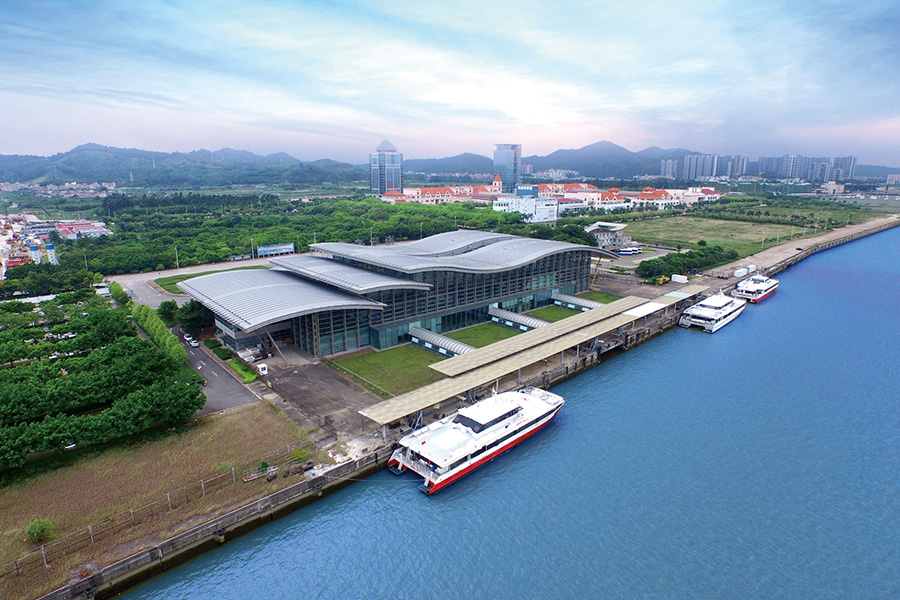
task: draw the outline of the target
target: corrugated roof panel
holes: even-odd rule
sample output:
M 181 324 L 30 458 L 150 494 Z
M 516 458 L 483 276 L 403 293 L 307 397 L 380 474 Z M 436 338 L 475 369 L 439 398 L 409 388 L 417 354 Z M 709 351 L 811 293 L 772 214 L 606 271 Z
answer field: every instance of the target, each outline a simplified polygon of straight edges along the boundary
M 381 310 L 384 305 L 313 283 L 297 277 L 285 271 L 252 269 L 220 272 L 189 279 L 176 284 L 187 294 L 244 331 L 252 331 L 276 322 L 297 316 L 328 310 L 353 309 Z
M 423 283 L 379 273 L 322 257 L 316 257 L 305 255 L 292 255 L 283 257 L 272 258 L 269 262 L 307 279 L 321 282 L 355 294 L 364 294 L 393 289 L 416 289 L 427 290 L 431 288 L 430 284 Z

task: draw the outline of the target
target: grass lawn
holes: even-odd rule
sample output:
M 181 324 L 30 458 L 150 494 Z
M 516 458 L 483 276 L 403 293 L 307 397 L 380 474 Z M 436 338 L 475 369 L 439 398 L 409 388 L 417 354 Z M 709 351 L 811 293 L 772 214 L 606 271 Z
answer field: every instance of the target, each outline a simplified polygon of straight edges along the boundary
M 600 292 L 595 292 L 586 292 L 578 295 L 578 297 L 589 300 L 606 304 L 622 298 L 621 296 Z
M 485 323 L 483 324 L 444 334 L 445 336 L 469 345 L 478 348 L 518 335 L 518 331 L 493 323 Z
M 580 313 L 575 311 L 554 305 L 550 305 L 532 311 L 527 314 L 549 321 L 554 322 L 573 316 Z
M 338 365 L 394 394 L 402 394 L 432 382 L 432 371 L 427 366 L 443 359 L 437 354 L 410 344 L 383 350 L 354 355 L 334 360 Z
M 690 217 L 673 217 L 661 219 L 653 219 L 629 223 L 627 230 L 629 234 L 638 239 L 691 247 L 702 239 L 710 245 L 719 245 L 727 249 L 735 249 L 744 257 L 789 240 L 791 236 L 791 226 L 785 225 L 765 224 Z M 802 227 L 794 227 L 793 234 L 794 242 L 818 235 L 808 227 L 805 234 Z
M 209 271 L 191 274 L 184 274 L 165 277 L 154 280 L 154 282 L 167 292 L 175 294 L 185 294 L 175 285 L 182 281 L 196 277 L 213 273 L 238 270 L 255 269 L 268 269 L 266 266 L 259 265 L 253 266 L 240 267 L 219 271 Z
M 208 479 L 234 466 L 239 470 L 257 463 L 262 456 L 306 439 L 306 434 L 287 417 L 263 401 L 219 415 L 205 416 L 183 430 L 158 440 L 139 443 L 76 458 L 72 464 L 0 489 L 0 564 L 5 565 L 39 545 L 25 541 L 25 528 L 35 517 L 52 520 L 58 539 L 82 530 L 115 514 L 125 513 L 202 479 Z M 228 485 L 171 512 L 164 513 L 146 523 L 122 531 L 76 554 L 58 558 L 47 567 L 15 577 L 0 579 L 0 598 L 34 598 L 63 584 L 72 576 L 70 569 L 90 560 L 100 565 L 109 564 L 140 548 L 133 546 L 114 551 L 115 547 L 155 532 L 178 527 L 179 523 L 198 515 L 220 513 L 235 503 L 269 493 L 296 481 L 291 478 L 280 478 L 270 483 L 260 480 L 251 484 Z

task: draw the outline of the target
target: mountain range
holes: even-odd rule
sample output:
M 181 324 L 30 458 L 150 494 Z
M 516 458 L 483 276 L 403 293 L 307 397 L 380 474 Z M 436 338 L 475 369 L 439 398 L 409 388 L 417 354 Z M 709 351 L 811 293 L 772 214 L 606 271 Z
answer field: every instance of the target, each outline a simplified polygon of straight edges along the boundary
M 70 151 L 48 157 L 15 155 L 0 155 L 0 181 L 49 184 L 61 184 L 67 182 L 114 182 L 118 185 L 130 185 L 143 187 L 162 186 L 205 186 L 245 184 L 286 183 L 298 184 L 330 182 L 336 183 L 368 179 L 368 173 L 356 166 L 327 159 L 303 162 L 284 153 L 261 156 L 245 151 L 225 148 L 217 151 L 198 150 L 187 153 L 168 153 L 110 147 L 94 144 L 83 144 Z
M 0 182 L 59 184 L 67 182 L 114 182 L 120 186 L 203 186 L 253 184 L 282 184 L 337 183 L 368 180 L 367 167 L 325 159 L 303 162 L 283 152 L 262 156 L 246 151 L 226 148 L 216 151 L 198 150 L 187 153 L 169 153 L 110 147 L 91 143 L 48 157 L 21 155 L 0 155 Z M 535 172 L 553 168 L 576 171 L 586 177 L 630 178 L 634 176 L 658 174 L 661 159 L 678 159 L 697 152 L 685 149 L 662 149 L 654 146 L 634 153 L 609 141 L 602 141 L 577 149 L 560 149 L 546 156 L 529 156 L 521 158 L 523 163 L 532 165 Z M 493 159 L 469 152 L 455 156 L 437 159 L 404 159 L 404 172 L 473 174 L 493 172 Z M 856 174 L 860 177 L 883 177 L 900 169 L 858 164 Z

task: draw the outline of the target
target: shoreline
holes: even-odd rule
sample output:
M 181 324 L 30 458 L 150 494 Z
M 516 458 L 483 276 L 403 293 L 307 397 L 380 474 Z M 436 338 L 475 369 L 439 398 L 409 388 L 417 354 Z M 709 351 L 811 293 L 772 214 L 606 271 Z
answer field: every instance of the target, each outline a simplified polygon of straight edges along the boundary
M 337 491 L 384 468 L 390 455 L 389 451 L 380 457 L 380 452 L 390 446 L 381 446 L 375 453 L 330 469 L 341 473 L 322 473 L 316 478 L 305 480 L 190 529 L 153 547 L 141 551 L 103 568 L 100 572 L 81 581 L 72 582 L 40 597 L 41 600 L 60 600 L 79 596 L 103 598 L 118 594 L 227 541 L 240 536 L 314 502 L 319 498 Z M 792 240 L 716 269 L 734 269 L 756 262 L 759 270 L 771 274 L 777 273 L 818 252 L 883 231 L 900 226 L 900 217 L 893 215 L 866 224 L 849 226 L 815 237 L 815 242 L 807 248 L 786 248 L 799 242 Z M 738 279 L 705 274 L 696 279 L 709 278 L 711 288 L 716 287 L 715 282 L 724 279 L 735 280 L 720 287 L 731 287 Z M 639 286 L 644 296 L 652 289 L 655 296 L 669 291 L 667 286 Z M 637 341 L 636 346 L 663 333 L 667 329 L 660 329 L 645 339 Z M 560 383 L 581 372 L 568 373 L 553 384 Z M 353 465 L 349 471 L 344 465 Z

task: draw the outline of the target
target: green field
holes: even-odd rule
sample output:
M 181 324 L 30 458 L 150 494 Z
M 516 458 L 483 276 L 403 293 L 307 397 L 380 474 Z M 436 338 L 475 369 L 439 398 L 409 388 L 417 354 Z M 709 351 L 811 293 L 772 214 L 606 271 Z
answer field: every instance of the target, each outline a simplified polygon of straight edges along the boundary
M 441 356 L 416 346 L 409 344 L 388 349 L 350 356 L 330 361 L 394 394 L 402 394 L 432 382 L 432 371 L 427 366 L 441 360 Z
M 554 322 L 579 314 L 578 312 L 564 308 L 555 305 L 551 305 L 529 312 L 530 315 L 539 318 L 549 321 Z
M 584 292 L 586 293 L 579 294 L 578 297 L 589 300 L 606 304 L 612 302 L 616 300 L 621 299 L 621 296 L 600 292 Z
M 792 235 L 794 240 L 810 238 L 817 234 L 812 228 L 793 227 L 786 225 L 765 224 L 691 217 L 671 217 L 663 219 L 653 219 L 629 223 L 626 229 L 628 234 L 637 239 L 687 247 L 692 247 L 702 240 L 706 241 L 708 245 L 718 245 L 728 249 L 736 249 L 742 258 L 791 239 Z
M 267 269 L 267 266 L 260 265 L 256 266 L 250 266 L 240 267 L 219 271 L 207 271 L 198 273 L 177 275 L 155 279 L 154 282 L 167 292 L 174 294 L 185 294 L 175 284 L 192 278 L 219 272 L 252 269 Z
M 518 331 L 492 323 L 485 323 L 476 326 L 443 334 L 445 336 L 477 348 L 483 347 L 502 340 L 518 335 Z

